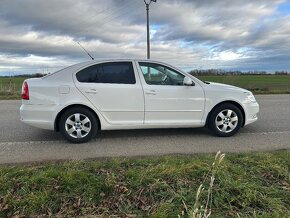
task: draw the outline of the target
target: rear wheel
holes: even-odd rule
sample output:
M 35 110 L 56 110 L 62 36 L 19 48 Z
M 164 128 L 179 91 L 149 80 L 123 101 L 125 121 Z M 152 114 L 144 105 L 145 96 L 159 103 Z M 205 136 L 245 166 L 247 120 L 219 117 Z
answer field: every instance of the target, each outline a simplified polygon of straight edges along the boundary
M 215 108 L 211 113 L 208 121 L 208 125 L 211 131 L 218 136 L 224 137 L 228 137 L 233 135 L 237 133 L 237 131 L 241 128 L 243 121 L 243 116 L 241 110 L 236 106 L 232 104 L 226 103 Z
M 73 143 L 83 143 L 88 141 L 92 139 L 96 135 L 97 131 L 97 123 L 95 115 L 89 110 L 85 108 L 81 107 L 75 107 L 69 109 L 63 113 L 60 119 L 59 126 L 60 131 L 65 138 L 69 141 Z

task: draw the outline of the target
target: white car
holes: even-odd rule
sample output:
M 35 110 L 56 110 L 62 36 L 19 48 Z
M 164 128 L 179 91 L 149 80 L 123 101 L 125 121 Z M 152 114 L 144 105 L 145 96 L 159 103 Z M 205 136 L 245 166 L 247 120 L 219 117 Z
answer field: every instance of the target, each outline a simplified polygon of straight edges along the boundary
M 228 85 L 201 81 L 191 75 L 180 70 L 170 65 L 157 61 L 147 60 L 124 59 L 120 60 L 111 60 L 93 61 L 77 64 L 66 68 L 42 78 L 28 79 L 24 81 L 22 91 L 22 104 L 20 109 L 21 121 L 35 127 L 51 130 L 60 131 L 67 140 L 74 143 L 86 142 L 93 138 L 99 130 L 159 128 L 200 127 L 206 126 L 219 136 L 232 136 L 242 127 L 256 121 L 259 110 L 259 105 L 251 92 L 244 89 Z

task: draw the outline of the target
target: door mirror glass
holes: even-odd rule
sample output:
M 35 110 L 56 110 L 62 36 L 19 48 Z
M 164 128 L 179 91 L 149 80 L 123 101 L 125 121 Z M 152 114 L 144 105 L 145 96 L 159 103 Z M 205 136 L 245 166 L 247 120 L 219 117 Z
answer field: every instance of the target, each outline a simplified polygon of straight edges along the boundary
M 194 84 L 191 78 L 187 76 L 185 76 L 183 81 L 183 85 L 188 86 L 193 86 Z

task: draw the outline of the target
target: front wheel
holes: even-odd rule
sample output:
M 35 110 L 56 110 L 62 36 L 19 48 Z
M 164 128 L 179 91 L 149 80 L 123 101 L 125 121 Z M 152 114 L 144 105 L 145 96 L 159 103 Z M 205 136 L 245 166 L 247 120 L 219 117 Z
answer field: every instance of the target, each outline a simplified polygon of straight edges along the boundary
M 87 142 L 92 139 L 96 135 L 97 131 L 97 124 L 95 116 L 91 111 L 85 108 L 81 107 L 75 107 L 69 109 L 63 113 L 60 119 L 59 126 L 60 131 L 65 138 L 69 141 L 73 143 L 82 143 Z
M 225 103 L 215 108 L 211 113 L 208 122 L 209 129 L 215 134 L 218 136 L 224 137 L 228 137 L 234 135 L 242 126 L 243 120 L 243 116 L 241 110 L 236 106 L 232 104 Z

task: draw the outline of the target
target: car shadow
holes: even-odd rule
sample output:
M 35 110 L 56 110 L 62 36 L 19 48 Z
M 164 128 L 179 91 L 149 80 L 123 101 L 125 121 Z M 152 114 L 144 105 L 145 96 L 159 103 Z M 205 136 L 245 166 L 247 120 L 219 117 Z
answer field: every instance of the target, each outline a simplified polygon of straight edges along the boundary
M 99 131 L 96 136 L 94 140 L 111 139 L 126 138 L 130 139 L 131 138 L 157 137 L 176 136 L 181 136 L 179 137 L 186 136 L 212 136 L 211 132 L 205 128 L 169 128 L 167 129 L 155 129 L 121 130 L 109 130 Z M 29 142 L 34 141 L 32 142 L 43 141 L 65 141 L 64 137 L 62 136 L 60 132 L 57 132 L 49 130 L 44 130 L 32 127 L 27 127 L 22 130 L 20 134 L 15 134 L 11 133 L 10 135 L 3 133 L 6 137 L 1 140 L 0 142 Z

